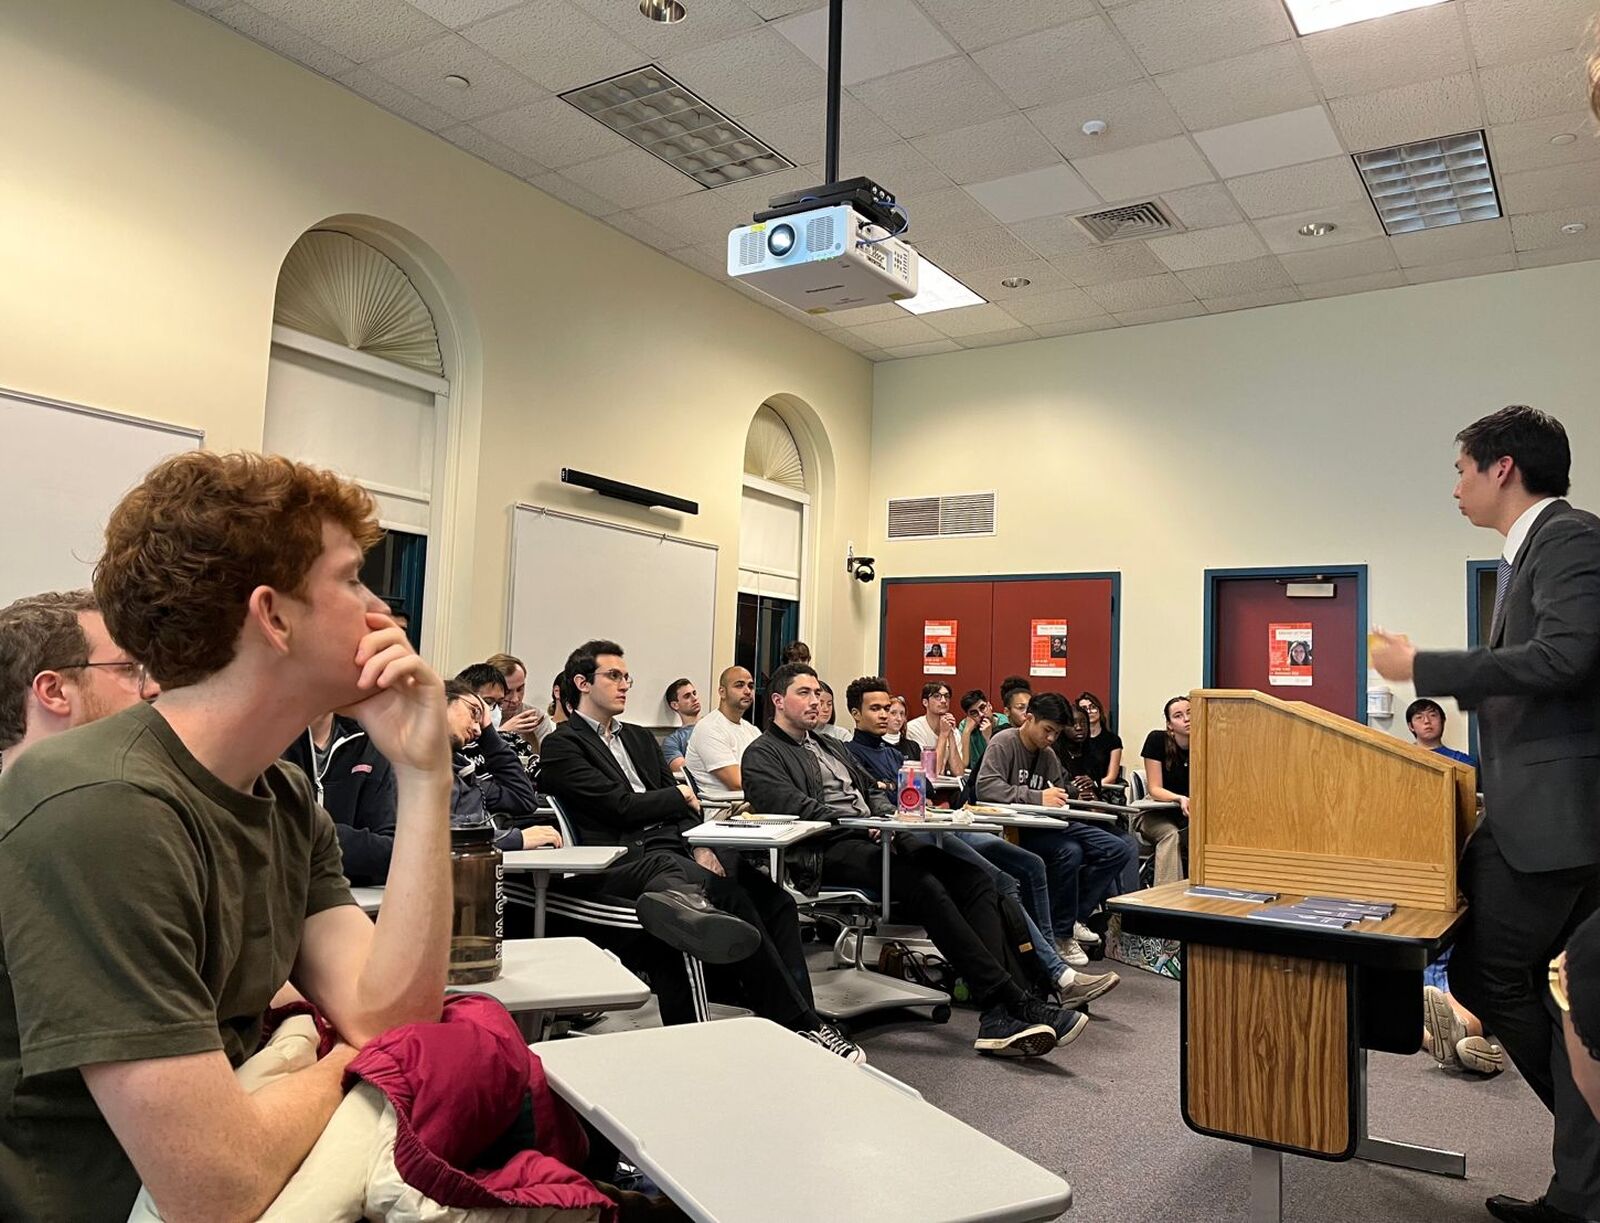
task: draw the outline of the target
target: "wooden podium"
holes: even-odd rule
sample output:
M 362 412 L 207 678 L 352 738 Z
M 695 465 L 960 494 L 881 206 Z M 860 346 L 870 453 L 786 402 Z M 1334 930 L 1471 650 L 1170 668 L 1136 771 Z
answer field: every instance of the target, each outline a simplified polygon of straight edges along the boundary
M 1465 1176 L 1464 1156 L 1368 1137 L 1365 1102 L 1366 1050 L 1414 1054 L 1422 1043 L 1422 969 L 1445 949 L 1463 914 L 1457 894 L 1456 862 L 1477 813 L 1473 770 L 1326 711 L 1252 691 L 1202 690 L 1192 693 L 1190 879 L 1108 901 L 1127 931 L 1184 942 L 1181 1058 L 1183 1118 L 1197 1132 L 1252 1145 L 1252 1221 L 1281 1218 L 1281 1158 L 1283 1151 L 1328 1160 L 1366 1159 L 1453 1176 Z M 1186 895 L 1196 885 L 1275 894 L 1282 905 L 1315 895 L 1397 904 L 1387 920 L 1339 930 L 1282 925 L 1250 918 L 1262 904 Z

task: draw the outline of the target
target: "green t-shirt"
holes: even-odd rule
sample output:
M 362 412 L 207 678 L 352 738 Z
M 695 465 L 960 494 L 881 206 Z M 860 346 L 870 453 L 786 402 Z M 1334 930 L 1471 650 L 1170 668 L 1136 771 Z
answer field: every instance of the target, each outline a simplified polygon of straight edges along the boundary
M 140 1060 L 222 1050 L 235 1067 L 257 1049 L 262 1012 L 291 972 L 307 916 L 351 901 L 333 825 L 297 768 L 275 764 L 244 795 L 202 768 L 154 708 L 144 705 L 40 743 L 0 776 L 0 1219 L 82 1221 L 126 1218 L 140 1180 L 86 1088 L 78 1067 L 99 1062 Z

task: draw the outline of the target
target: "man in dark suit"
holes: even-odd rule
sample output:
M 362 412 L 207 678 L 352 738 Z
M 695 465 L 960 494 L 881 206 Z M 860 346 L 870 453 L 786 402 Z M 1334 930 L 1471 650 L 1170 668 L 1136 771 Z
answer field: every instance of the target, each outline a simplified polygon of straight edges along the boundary
M 1492 1030 L 1555 1119 L 1554 1176 L 1541 1199 L 1489 1198 L 1487 1208 L 1498 1219 L 1538 1223 L 1600 1218 L 1600 1128 L 1575 1085 L 1556 1007 L 1546 987 L 1547 966 L 1577 926 L 1600 907 L 1600 519 L 1562 500 L 1569 486 L 1570 449 L 1561 423 L 1527 406 L 1508 406 L 1459 433 L 1457 502 L 1473 525 L 1493 528 L 1505 536 L 1488 647 L 1461 651 L 1417 651 L 1404 636 L 1382 634 L 1371 663 L 1385 679 L 1414 681 L 1419 696 L 1451 696 L 1478 715 L 1485 818 L 1464 852 L 1459 875 L 1470 909 L 1449 970 L 1452 992 Z
M 591 878 L 599 894 L 631 900 L 652 892 L 651 904 L 682 904 L 685 893 L 702 893 L 715 909 L 738 917 L 761 933 L 760 943 L 750 956 L 731 965 L 748 1005 L 759 1014 L 805 1036 L 832 1052 L 860 1063 L 866 1055 L 816 1014 L 794 900 L 777 884 L 734 853 L 720 855 L 706 847 L 689 848 L 682 834 L 700 823 L 699 804 L 689 787 L 674 784 L 655 739 L 646 729 L 619 721 L 632 683 L 620 645 L 598 639 L 581 645 L 569 658 L 563 672 L 563 699 L 573 714 L 542 743 L 539 785 L 566 809 L 578 844 L 626 845 L 628 852 L 608 870 Z M 689 992 L 676 956 L 651 955 L 649 968 L 666 1024 L 693 1019 Z

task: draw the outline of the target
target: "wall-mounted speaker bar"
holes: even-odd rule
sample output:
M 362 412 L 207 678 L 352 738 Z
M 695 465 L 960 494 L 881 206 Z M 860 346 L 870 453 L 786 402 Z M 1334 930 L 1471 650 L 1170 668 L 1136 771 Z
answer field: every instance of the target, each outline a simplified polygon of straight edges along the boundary
M 687 514 L 698 515 L 699 506 L 697 502 L 570 468 L 563 468 L 561 472 L 561 482 L 593 490 L 602 495 L 648 507 L 663 507 Z

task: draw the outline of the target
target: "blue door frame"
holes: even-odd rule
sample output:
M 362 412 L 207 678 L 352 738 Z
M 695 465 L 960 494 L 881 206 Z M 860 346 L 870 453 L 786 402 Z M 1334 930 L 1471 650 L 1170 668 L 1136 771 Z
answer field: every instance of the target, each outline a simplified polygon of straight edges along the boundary
M 1485 571 L 1492 573 L 1497 570 L 1499 561 L 1495 560 L 1470 560 L 1466 563 L 1467 627 L 1466 648 L 1471 649 L 1485 643 L 1483 639 L 1487 634 L 1488 626 L 1482 625 L 1477 594 L 1480 577 Z M 1468 713 L 1468 752 L 1476 758 L 1480 758 L 1476 714 Z
M 1366 564 L 1347 565 L 1301 566 L 1211 569 L 1204 570 L 1203 687 L 1214 687 L 1215 647 L 1215 591 L 1219 581 L 1232 579 L 1267 578 L 1354 578 L 1357 583 L 1357 670 L 1355 707 L 1360 721 L 1367 724 L 1368 668 L 1367 634 L 1368 630 L 1368 568 Z

